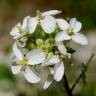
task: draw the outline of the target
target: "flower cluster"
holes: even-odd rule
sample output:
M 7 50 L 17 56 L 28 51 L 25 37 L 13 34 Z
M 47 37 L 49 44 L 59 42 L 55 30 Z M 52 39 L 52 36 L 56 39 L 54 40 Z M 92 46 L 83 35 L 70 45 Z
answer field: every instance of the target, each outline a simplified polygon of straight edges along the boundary
M 15 41 L 12 48 L 13 52 L 12 61 L 12 65 L 11 67 L 13 74 L 17 74 L 20 72 L 22 72 L 26 80 L 31 83 L 36 83 L 41 82 L 39 81 L 43 79 L 40 76 L 38 67 L 45 68 L 47 71 L 48 69 L 48 75 L 43 87 L 45 89 L 47 89 L 52 82 L 54 80 L 59 81 L 63 78 L 64 72 L 65 71 L 64 64 L 65 60 L 70 59 L 71 57 L 71 53 L 67 51 L 66 44 L 72 40 L 77 43 L 81 44 L 82 45 L 87 45 L 88 43 L 87 38 L 79 32 L 82 26 L 82 24 L 75 18 L 70 19 L 70 21 L 67 21 L 63 19 L 59 18 L 55 18 L 54 16 L 62 12 L 57 10 L 52 10 L 50 11 L 49 11 L 42 13 L 39 11 L 37 11 L 37 13 L 36 17 L 34 17 L 28 16 L 24 18 L 22 24 L 20 23 L 16 24 L 12 29 L 10 33 L 10 34 L 13 38 Z

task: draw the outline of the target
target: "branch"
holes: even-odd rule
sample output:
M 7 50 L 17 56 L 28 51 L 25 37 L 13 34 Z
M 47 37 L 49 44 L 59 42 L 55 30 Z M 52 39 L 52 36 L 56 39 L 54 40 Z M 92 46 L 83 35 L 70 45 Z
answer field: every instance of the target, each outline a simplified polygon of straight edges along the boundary
M 82 72 L 76 80 L 71 89 L 71 93 L 79 81 L 84 75 L 87 70 L 88 66 L 92 60 L 95 55 L 96 54 L 92 54 L 88 61 L 86 62 L 86 66 L 84 68 Z
M 72 93 L 68 84 L 67 78 L 65 74 L 63 78 L 64 80 L 64 86 L 68 95 L 68 96 L 72 96 Z

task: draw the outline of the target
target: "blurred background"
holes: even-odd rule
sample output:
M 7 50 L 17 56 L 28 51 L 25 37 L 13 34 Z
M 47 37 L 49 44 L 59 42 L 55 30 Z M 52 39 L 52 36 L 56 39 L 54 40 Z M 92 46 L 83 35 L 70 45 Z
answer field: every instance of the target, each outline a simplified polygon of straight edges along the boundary
M 10 63 L 10 53 L 11 47 L 14 41 L 13 40 L 9 34 L 9 33 L 11 29 L 17 22 L 22 21 L 23 18 L 28 15 L 34 16 L 36 15 L 36 11 L 38 8 L 41 12 L 54 9 L 62 10 L 62 13 L 57 17 L 61 17 L 67 19 L 73 17 L 75 17 L 83 23 L 83 27 L 81 32 L 87 36 L 89 41 L 89 44 L 86 46 L 81 46 L 72 42 L 68 45 L 76 49 L 78 49 L 76 53 L 73 54 L 72 60 L 73 65 L 71 69 L 67 69 L 70 70 L 71 74 L 69 73 L 68 79 L 70 83 L 71 86 L 73 80 L 77 78 L 80 72 L 79 70 L 81 70 L 81 64 L 83 61 L 87 61 L 89 57 L 90 57 L 92 53 L 96 53 L 96 0 L 0 0 L 0 96 L 66 96 L 65 91 L 63 87 L 63 83 L 62 81 L 58 83 L 54 82 L 51 87 L 47 90 L 43 90 L 38 84 L 33 85 L 26 82 L 22 76 L 18 75 L 19 76 L 15 76 L 11 73 L 10 68 L 11 64 Z M 89 66 L 86 76 L 87 82 L 86 80 L 86 85 L 82 84 L 82 81 L 79 82 L 79 83 L 74 90 L 73 94 L 75 95 L 73 96 L 96 96 L 96 55 Z

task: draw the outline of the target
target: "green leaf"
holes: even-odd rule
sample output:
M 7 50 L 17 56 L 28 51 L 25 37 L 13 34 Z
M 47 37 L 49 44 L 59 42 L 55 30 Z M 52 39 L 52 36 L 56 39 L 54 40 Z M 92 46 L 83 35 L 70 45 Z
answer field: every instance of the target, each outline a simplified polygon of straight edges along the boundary
M 14 81 L 15 80 L 14 76 L 11 71 L 9 67 L 5 64 L 0 64 L 0 80 L 6 79 Z
M 76 50 L 72 48 L 68 47 L 66 47 L 68 53 L 74 54 L 72 53 L 76 52 Z

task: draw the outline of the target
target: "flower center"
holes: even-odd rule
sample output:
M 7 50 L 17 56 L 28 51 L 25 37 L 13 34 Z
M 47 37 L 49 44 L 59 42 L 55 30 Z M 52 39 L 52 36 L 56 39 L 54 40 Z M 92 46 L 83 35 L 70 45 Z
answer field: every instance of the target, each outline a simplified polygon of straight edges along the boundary
M 68 58 L 68 54 L 65 55 L 61 54 L 60 57 L 61 61 L 67 60 Z
M 73 29 L 72 28 L 68 28 L 70 29 L 67 29 L 67 34 L 70 36 L 74 35 Z
M 17 59 L 16 64 L 23 65 L 28 65 L 28 58 L 26 57 L 25 56 L 23 60 L 18 60 Z

